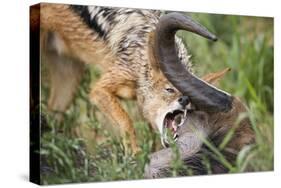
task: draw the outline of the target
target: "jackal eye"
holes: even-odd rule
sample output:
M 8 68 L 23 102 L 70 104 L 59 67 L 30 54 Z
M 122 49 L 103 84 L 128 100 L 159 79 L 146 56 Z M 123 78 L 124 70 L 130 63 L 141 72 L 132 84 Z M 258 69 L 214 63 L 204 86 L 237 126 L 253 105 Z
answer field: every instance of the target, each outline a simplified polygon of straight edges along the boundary
M 169 93 L 175 93 L 175 89 L 171 88 L 165 88 L 165 90 Z

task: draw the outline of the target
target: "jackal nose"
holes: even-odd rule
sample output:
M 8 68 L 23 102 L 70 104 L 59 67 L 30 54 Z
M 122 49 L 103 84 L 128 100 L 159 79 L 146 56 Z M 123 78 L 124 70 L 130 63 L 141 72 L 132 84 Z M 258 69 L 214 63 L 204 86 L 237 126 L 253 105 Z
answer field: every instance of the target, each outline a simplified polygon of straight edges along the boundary
M 188 103 L 189 105 L 190 100 L 189 102 L 189 97 L 187 96 L 183 96 L 178 99 L 179 104 L 181 104 L 184 108 Z

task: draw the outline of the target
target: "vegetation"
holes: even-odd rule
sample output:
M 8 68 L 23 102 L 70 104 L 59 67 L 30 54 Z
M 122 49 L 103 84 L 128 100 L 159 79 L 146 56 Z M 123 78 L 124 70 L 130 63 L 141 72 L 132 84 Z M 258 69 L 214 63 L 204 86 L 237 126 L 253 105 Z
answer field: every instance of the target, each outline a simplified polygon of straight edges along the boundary
M 208 147 L 215 153 L 220 161 L 233 173 L 243 172 L 250 168 L 253 171 L 266 171 L 273 170 L 273 158 L 274 154 L 273 147 L 273 61 L 273 19 L 267 18 L 216 15 L 192 13 L 191 16 L 215 33 L 219 37 L 219 41 L 215 43 L 189 33 L 183 32 L 178 33 L 183 39 L 193 55 L 194 70 L 199 77 L 210 72 L 230 67 L 231 71 L 220 82 L 219 87 L 241 98 L 247 105 L 250 111 L 247 115 L 250 119 L 256 135 L 256 144 L 244 148 L 239 154 L 235 165 L 229 164 L 220 153 L 223 146 L 217 148 L 208 143 Z M 154 143 L 159 141 L 159 135 L 151 132 L 148 125 L 142 118 L 134 101 L 121 101 L 133 119 L 137 134 L 138 142 L 142 150 L 140 154 L 134 157 L 124 152 L 124 148 L 117 133 L 105 128 L 108 123 L 95 106 L 91 105 L 87 97 L 90 87 L 90 83 L 95 81 L 99 76 L 99 72 L 93 67 L 89 67 L 71 108 L 64 115 L 64 121 L 60 122 L 54 121 L 53 114 L 47 113 L 46 106 L 46 101 L 48 93 L 48 84 L 43 84 L 42 89 L 42 101 L 41 108 L 44 115 L 42 127 L 41 150 L 41 184 L 51 184 L 94 181 L 124 180 L 139 179 L 143 178 L 144 167 L 148 160 L 148 155 L 153 151 Z M 172 175 L 177 176 L 181 165 L 180 160 L 175 160 Z M 97 137 L 99 141 L 95 141 Z

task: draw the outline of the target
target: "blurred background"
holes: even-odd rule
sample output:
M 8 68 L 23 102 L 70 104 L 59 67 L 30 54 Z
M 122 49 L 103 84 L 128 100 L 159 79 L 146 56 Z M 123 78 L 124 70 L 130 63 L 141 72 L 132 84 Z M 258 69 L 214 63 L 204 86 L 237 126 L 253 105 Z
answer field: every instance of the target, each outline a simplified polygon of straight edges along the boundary
M 274 75 L 273 50 L 273 18 L 267 18 L 225 15 L 194 13 L 189 13 L 192 17 L 218 36 L 219 40 L 214 43 L 190 33 L 178 32 L 178 36 L 182 38 L 185 44 L 192 55 L 193 69 L 198 76 L 202 76 L 208 73 L 218 71 L 228 67 L 232 69 L 219 83 L 219 88 L 241 98 L 249 109 L 249 117 L 256 135 L 256 144 L 242 150 L 239 154 L 236 162 L 232 167 L 230 173 L 236 173 L 245 172 L 248 167 L 254 171 L 266 171 L 273 170 L 274 153 L 273 148 L 273 116 L 274 112 L 273 101 L 273 83 Z M 143 119 L 134 101 L 121 101 L 123 105 L 133 119 L 137 134 L 138 142 L 143 152 L 135 157 L 126 154 L 118 136 L 118 131 L 110 132 L 111 128 L 105 129 L 103 127 L 110 127 L 108 121 L 88 100 L 88 95 L 91 85 L 100 77 L 100 72 L 94 67 L 88 67 L 74 102 L 69 110 L 64 115 L 64 121 L 59 123 L 54 120 L 53 116 L 47 110 L 48 83 L 43 81 L 41 95 L 42 102 L 41 106 L 43 117 L 41 141 L 41 183 L 46 184 L 79 182 L 139 179 L 143 178 L 143 168 L 148 160 L 148 156 L 155 148 L 154 143 L 159 141 L 158 135 L 150 131 L 147 124 Z M 44 67 L 42 69 L 43 80 L 48 76 Z M 177 175 L 176 163 L 173 174 Z M 100 142 L 95 142 L 98 137 Z

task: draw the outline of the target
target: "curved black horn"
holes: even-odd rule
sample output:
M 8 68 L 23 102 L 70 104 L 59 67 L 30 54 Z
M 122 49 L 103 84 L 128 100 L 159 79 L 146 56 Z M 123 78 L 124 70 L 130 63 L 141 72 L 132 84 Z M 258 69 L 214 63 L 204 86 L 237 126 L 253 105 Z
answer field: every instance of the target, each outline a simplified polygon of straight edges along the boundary
M 211 40 L 215 41 L 217 40 L 216 36 L 211 33 L 205 28 L 198 23 L 194 21 L 189 17 L 178 13 L 170 13 L 161 17 L 156 29 L 155 44 L 155 54 L 158 61 L 160 65 L 160 68 L 169 81 L 180 91 L 185 95 L 189 96 L 190 99 L 197 109 L 209 112 L 219 112 L 223 111 L 226 112 L 230 110 L 232 106 L 232 96 L 212 86 L 205 82 L 186 70 L 185 66 L 180 62 L 176 52 L 175 39 L 175 35 L 178 30 L 184 30 L 192 32 Z

